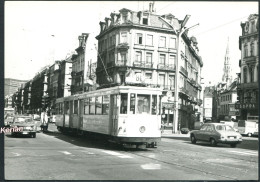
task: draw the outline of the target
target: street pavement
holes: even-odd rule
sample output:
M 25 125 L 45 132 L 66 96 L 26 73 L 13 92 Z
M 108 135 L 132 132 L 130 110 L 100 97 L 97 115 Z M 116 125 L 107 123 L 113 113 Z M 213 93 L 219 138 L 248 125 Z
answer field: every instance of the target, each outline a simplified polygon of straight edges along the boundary
M 164 133 L 161 142 L 159 142 L 157 148 L 138 148 L 126 149 L 106 142 L 102 140 L 93 138 L 65 135 L 58 132 L 54 124 L 49 124 L 49 131 L 45 133 L 39 132 L 36 138 L 22 137 L 12 137 L 8 134 L 5 135 L 5 179 L 10 180 L 225 180 L 258 180 L 258 151 L 251 146 L 258 145 L 257 137 L 246 140 L 244 149 L 241 144 L 236 148 L 232 148 L 227 145 L 220 145 L 216 147 L 212 147 L 207 143 L 191 144 L 188 135 L 178 134 L 180 135 Z

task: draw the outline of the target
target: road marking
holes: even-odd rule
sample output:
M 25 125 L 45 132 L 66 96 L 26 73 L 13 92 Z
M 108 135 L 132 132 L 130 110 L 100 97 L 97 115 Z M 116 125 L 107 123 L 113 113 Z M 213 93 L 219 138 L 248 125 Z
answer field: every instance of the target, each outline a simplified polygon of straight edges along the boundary
M 70 155 L 72 153 L 65 151 L 58 151 L 65 154 L 66 155 Z
M 112 151 L 103 151 L 103 152 L 111 155 L 116 156 L 120 158 L 133 158 L 133 157 L 126 155 L 122 154 Z
M 152 170 L 161 169 L 161 165 L 159 164 L 148 163 L 148 164 L 141 165 L 142 169 L 148 170 Z
M 12 152 L 15 156 L 21 156 L 21 154 Z
M 235 153 L 242 155 L 256 155 L 254 156 L 258 155 L 258 152 L 254 151 L 244 151 L 246 152 L 238 151 L 230 151 L 228 152 Z

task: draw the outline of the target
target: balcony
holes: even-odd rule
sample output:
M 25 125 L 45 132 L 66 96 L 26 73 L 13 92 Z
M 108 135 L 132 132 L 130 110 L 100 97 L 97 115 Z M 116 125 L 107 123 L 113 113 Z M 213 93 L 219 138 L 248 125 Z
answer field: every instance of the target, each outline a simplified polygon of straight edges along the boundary
M 118 60 L 115 64 L 115 66 L 126 66 L 127 60 Z
M 121 43 L 117 45 L 117 49 L 120 51 L 124 51 L 129 49 L 129 47 L 128 43 Z
M 184 94 L 188 95 L 189 93 L 189 92 L 186 88 L 182 87 L 178 90 Z
M 133 67 L 147 68 L 153 68 L 153 63 L 148 63 L 135 61 L 134 63 L 133 61 Z
M 160 63 L 157 65 L 157 69 L 166 70 L 176 71 L 175 70 L 175 65 L 173 64 L 166 64 Z
M 186 76 L 188 76 L 188 73 L 186 69 L 181 66 L 180 69 L 181 72 Z
M 257 63 L 257 61 L 256 56 L 248 56 L 250 57 L 246 57 L 243 59 L 245 62 L 246 63 Z
M 237 85 L 237 88 L 240 89 L 245 89 L 258 88 L 258 82 L 254 82 L 250 83 L 241 83 Z

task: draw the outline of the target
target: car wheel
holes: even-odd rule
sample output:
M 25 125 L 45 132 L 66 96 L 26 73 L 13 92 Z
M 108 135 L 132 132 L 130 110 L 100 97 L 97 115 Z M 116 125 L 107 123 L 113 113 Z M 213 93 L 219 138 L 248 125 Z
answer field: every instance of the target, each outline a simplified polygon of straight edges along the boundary
M 252 133 L 248 133 L 248 137 L 251 137 L 252 135 Z
M 211 138 L 210 141 L 211 146 L 215 147 L 217 144 L 216 140 L 213 138 Z
M 194 135 L 192 135 L 191 138 L 191 142 L 194 144 L 196 144 L 196 140 L 197 141 Z
M 36 133 L 32 133 L 34 134 L 31 134 L 32 138 L 36 138 Z
M 237 144 L 231 144 L 229 145 L 233 148 L 235 148 Z

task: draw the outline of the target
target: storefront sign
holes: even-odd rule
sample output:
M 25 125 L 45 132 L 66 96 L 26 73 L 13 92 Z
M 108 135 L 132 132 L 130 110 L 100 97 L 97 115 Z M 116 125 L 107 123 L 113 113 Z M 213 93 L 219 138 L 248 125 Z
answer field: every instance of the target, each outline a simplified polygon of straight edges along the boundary
M 165 107 L 165 109 L 171 109 L 175 108 L 175 103 L 165 102 L 163 102 L 162 105 L 162 107 Z
M 235 107 L 237 109 L 256 109 L 256 104 L 254 103 L 245 103 L 243 104 L 236 104 Z

